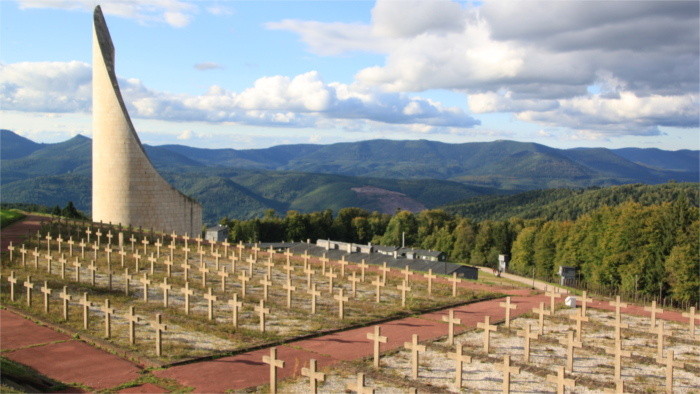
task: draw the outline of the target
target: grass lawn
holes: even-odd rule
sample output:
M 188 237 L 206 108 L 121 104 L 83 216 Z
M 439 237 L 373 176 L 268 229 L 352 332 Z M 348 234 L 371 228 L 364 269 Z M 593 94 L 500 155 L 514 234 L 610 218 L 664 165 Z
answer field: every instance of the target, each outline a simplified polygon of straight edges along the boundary
M 10 224 L 16 222 L 26 216 L 22 213 L 16 210 L 0 210 L 0 228 L 3 228 Z

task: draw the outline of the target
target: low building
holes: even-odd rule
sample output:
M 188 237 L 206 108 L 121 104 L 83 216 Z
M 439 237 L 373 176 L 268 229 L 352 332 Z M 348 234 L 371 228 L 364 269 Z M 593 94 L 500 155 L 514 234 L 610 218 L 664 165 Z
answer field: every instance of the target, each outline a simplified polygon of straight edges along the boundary
M 222 242 L 228 239 L 229 231 L 228 227 L 220 225 L 217 225 L 212 227 L 207 228 L 205 232 L 205 239 L 208 241 L 218 242 Z

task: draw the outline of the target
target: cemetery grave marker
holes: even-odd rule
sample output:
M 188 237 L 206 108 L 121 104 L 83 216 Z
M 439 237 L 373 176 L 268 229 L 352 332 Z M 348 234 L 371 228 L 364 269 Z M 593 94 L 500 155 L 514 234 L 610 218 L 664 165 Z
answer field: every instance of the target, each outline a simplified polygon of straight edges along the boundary
M 206 287 L 206 281 L 207 275 L 210 271 L 206 264 L 202 262 L 200 262 L 199 272 L 201 273 L 202 281 L 202 287 Z
M 380 365 L 379 362 L 379 357 L 380 343 L 387 343 L 387 336 L 381 336 L 380 331 L 380 326 L 376 325 L 375 324 L 373 333 L 367 333 L 366 335 L 367 339 L 373 341 L 373 362 L 374 368 L 378 369 Z
M 484 352 L 488 354 L 490 347 L 490 331 L 497 331 L 497 326 L 493 325 L 490 325 L 490 316 L 486 315 L 484 322 L 478 322 L 476 327 L 484 330 L 483 334 Z
M 663 358 L 664 339 L 664 335 L 667 334 L 664 328 L 664 321 L 660 320 L 656 328 L 651 331 L 657 333 L 657 358 Z
M 153 252 L 152 251 L 150 255 L 147 259 L 149 261 L 150 265 L 150 275 L 153 275 L 154 273 L 154 265 L 157 260 L 154 256 Z
M 223 270 L 218 271 L 217 274 L 221 279 L 221 291 L 224 292 L 226 291 L 226 278 L 230 277 L 229 276 L 229 273 L 222 269 Z
M 155 320 L 150 322 L 149 323 L 154 330 L 156 335 L 155 338 L 156 354 L 159 358 L 162 354 L 162 333 L 167 331 L 167 325 L 161 323 L 161 314 L 156 314 Z
M 291 280 L 288 276 L 287 281 L 283 286 L 283 289 L 287 291 L 287 308 L 291 308 L 292 292 L 296 290 L 296 287 L 292 285 Z
M 569 379 L 565 378 L 565 372 L 563 366 L 557 366 L 557 375 L 546 375 L 546 381 L 552 383 L 556 384 L 557 390 L 557 394 L 564 394 L 565 387 L 569 387 L 571 388 L 575 387 L 575 379 Z
M 544 296 L 550 297 L 550 315 L 554 317 L 555 311 L 555 298 L 560 298 L 561 294 L 554 291 L 546 291 Z
M 134 314 L 134 306 L 129 306 L 129 313 L 125 314 L 125 318 L 129 324 L 129 336 L 130 344 L 133 345 L 135 344 L 136 335 L 135 334 L 135 325 L 140 322 L 140 317 Z
M 312 282 L 311 287 L 311 288 L 307 290 L 307 295 L 308 293 L 311 297 L 311 313 L 314 314 L 316 313 L 316 297 L 319 297 L 321 294 L 321 292 L 316 290 L 316 284 Z
M 181 264 L 181 268 L 183 269 L 183 276 L 185 281 L 187 282 L 189 279 L 189 270 L 192 268 L 190 264 L 189 265 L 186 259 L 185 262 Z
M 166 277 L 164 278 L 163 279 L 163 283 L 159 284 L 159 286 L 163 291 L 163 306 L 167 308 L 169 305 L 169 292 L 172 288 L 172 284 L 168 284 L 168 278 Z
M 251 279 L 247 275 L 245 270 L 242 270 L 241 273 L 238 278 L 241 282 L 241 297 L 244 299 L 246 295 L 246 283 Z
M 242 302 L 238 301 L 237 298 L 237 294 L 233 293 L 235 294 L 232 294 L 233 298 L 228 301 L 228 305 L 231 306 L 232 310 L 232 323 L 234 327 L 238 327 L 238 309 L 243 307 L 241 306 L 243 306 Z
M 583 345 L 582 342 L 574 339 L 574 334 L 571 330 L 567 331 L 567 336 L 566 340 L 562 339 L 559 340 L 559 343 L 566 346 L 567 350 L 567 355 L 566 368 L 569 372 L 573 373 L 574 349 L 574 347 L 578 348 L 582 348 Z
M 262 361 L 270 366 L 269 375 L 270 373 L 270 393 L 275 394 L 277 391 L 276 383 L 277 385 L 277 368 L 284 368 L 284 361 L 276 358 L 277 354 L 277 350 L 276 347 L 270 348 L 270 356 L 263 356 Z
M 582 335 L 582 322 L 588 322 L 589 318 L 583 315 L 583 309 L 579 309 L 576 314 L 568 315 L 568 318 L 576 321 L 576 339 L 577 341 L 581 341 Z
M 103 312 L 105 321 L 105 338 L 109 339 L 110 337 L 111 339 L 111 317 L 115 312 L 114 308 L 110 307 L 110 301 L 109 299 L 105 299 L 105 301 L 104 306 L 99 309 Z
M 48 287 L 47 281 L 44 281 L 44 286 L 40 288 L 40 290 L 43 294 L 44 308 L 44 313 L 48 313 L 49 311 L 49 298 L 52 291 L 53 290 Z
M 312 277 L 315 273 L 315 271 L 311 268 L 310 264 L 309 266 L 305 267 L 303 272 L 306 274 L 307 284 L 307 289 L 310 289 L 312 280 L 311 282 Z
M 454 309 L 450 309 L 447 316 L 441 316 L 441 320 L 448 323 L 448 345 L 454 345 L 454 324 L 461 324 L 461 319 L 457 318 L 454 318 Z
M 63 319 L 64 321 L 68 321 L 69 312 L 68 310 L 69 306 L 69 302 L 70 302 L 72 298 L 70 294 L 68 294 L 67 290 L 67 286 L 63 286 L 63 290 L 60 294 L 59 292 L 59 297 L 63 302 Z
M 26 289 L 26 302 L 28 307 L 31 307 L 32 299 L 32 293 L 31 295 L 34 285 L 35 284 L 31 282 L 31 276 L 27 276 L 27 280 L 23 283 L 23 285 Z
M 79 245 L 81 248 L 81 259 L 84 259 L 85 257 L 85 248 L 87 245 L 87 244 L 81 237 L 81 243 L 80 241 Z
M 411 291 L 411 287 L 408 287 L 407 284 L 406 280 L 403 280 L 401 285 L 397 285 L 396 287 L 401 291 L 401 306 L 405 308 L 406 300 L 406 293 L 407 291 Z
M 51 255 L 50 254 L 46 254 L 45 257 L 47 261 L 47 271 L 50 275 L 52 271 L 52 259 L 53 259 Z
M 151 284 L 151 280 L 149 279 L 148 278 L 146 273 L 145 272 L 143 276 L 140 280 L 143 286 L 143 298 L 144 302 L 148 303 L 148 289 Z
M 361 279 L 357 278 L 355 270 L 354 272 L 353 270 L 352 275 L 349 279 L 349 280 L 351 283 L 351 287 L 352 297 L 355 298 L 356 298 L 356 288 L 357 282 L 361 281 L 359 280 Z
M 272 281 L 270 280 L 268 275 L 265 275 L 259 282 L 263 287 L 263 300 L 267 301 L 268 299 L 268 287 L 272 285 Z
M 432 295 L 432 280 L 436 278 L 436 274 L 435 276 L 432 272 L 432 269 L 429 269 L 427 274 L 424 274 L 424 276 L 428 281 L 428 295 Z
M 448 279 L 452 284 L 452 296 L 455 297 L 457 296 L 457 286 L 460 282 L 461 284 L 461 279 L 457 277 L 457 273 L 455 272 L 452 277 Z M 507 311 L 507 315 L 509 316 L 509 314 Z M 509 321 L 509 320 L 510 319 L 506 320 Z
M 374 388 L 365 387 L 365 378 L 364 373 L 357 373 L 356 381 L 353 383 L 348 383 L 345 388 L 348 390 L 354 391 L 358 394 L 374 394 Z
M 314 359 L 310 359 L 310 363 L 309 368 L 303 367 L 301 370 L 301 375 L 309 378 L 309 382 L 310 386 L 309 386 L 311 394 L 317 394 L 317 382 L 325 382 L 325 374 L 317 371 L 317 361 Z
M 26 268 L 26 255 L 28 251 L 25 247 L 24 244 L 22 244 L 20 249 L 19 250 L 21 254 L 22 258 L 21 257 L 22 265 L 22 266 Z
M 674 367 L 679 368 L 684 368 L 684 363 L 679 362 L 674 360 L 674 350 L 668 350 L 668 355 L 665 359 L 663 358 L 657 358 L 656 362 L 660 364 L 665 365 L 666 377 L 665 383 L 666 381 L 665 389 L 667 393 L 672 394 L 673 392 L 673 377 Z
M 270 309 L 269 308 L 265 308 L 264 302 L 265 301 L 261 299 L 259 302 L 259 305 L 254 308 L 255 311 L 258 312 L 259 316 L 259 328 L 260 332 L 265 332 L 265 316 L 270 313 Z
M 455 352 L 448 353 L 447 356 L 450 359 L 455 361 L 455 387 L 461 391 L 462 385 L 463 363 L 471 363 L 471 357 L 463 354 L 463 343 L 457 343 Z
M 689 312 L 685 312 L 681 314 L 683 315 L 681 316 L 689 318 L 689 328 L 691 337 L 694 338 L 696 337 L 695 328 L 695 321 L 696 319 L 700 319 L 700 315 L 696 315 L 696 311 L 695 307 L 690 307 L 690 308 Z
M 210 286 L 207 293 L 203 297 L 207 300 L 208 306 L 208 317 L 209 321 L 214 319 L 213 314 L 213 303 L 218 300 L 217 296 L 212 294 L 212 290 Z
M 408 283 L 409 285 L 409 277 L 413 274 L 412 270 L 410 270 L 408 265 L 405 265 L 405 268 L 399 272 L 404 275 L 404 279 L 407 285 Z
M 426 346 L 418 344 L 418 334 L 412 334 L 412 342 L 404 342 L 404 348 L 411 351 L 411 364 L 412 372 L 411 376 L 413 380 L 418 379 L 419 352 L 426 352 Z
M 616 341 L 613 349 L 607 348 L 605 350 L 606 354 L 613 355 L 614 357 L 614 379 L 621 379 L 621 357 L 631 357 L 631 351 L 622 351 L 622 346 L 620 341 Z
M 510 393 L 510 374 L 520 374 L 520 368 L 516 367 L 510 367 L 510 355 L 503 355 L 503 364 L 495 367 L 498 370 L 503 372 L 502 393 Z
M 61 266 L 60 273 L 61 279 L 64 279 L 65 281 L 65 272 L 67 260 L 66 260 L 64 255 L 62 254 L 60 259 L 59 257 L 59 262 Z
M 380 269 L 378 270 L 382 272 L 382 281 L 385 285 L 386 283 L 387 273 L 391 271 L 391 268 L 387 267 L 387 263 L 385 261 Z
M 39 258 L 41 254 L 40 253 L 38 250 L 38 247 L 35 247 L 34 251 L 32 253 L 34 257 L 34 268 L 38 270 L 39 268 Z
M 500 301 L 499 306 L 505 308 L 505 322 L 504 324 L 506 328 L 510 328 L 510 310 L 513 309 L 513 310 L 517 308 L 517 305 L 513 304 L 511 304 L 511 299 L 510 297 L 506 297 L 506 301 L 505 302 L 501 302 Z
M 657 304 L 656 301 L 652 301 L 652 303 L 651 307 L 644 307 L 644 311 L 646 311 L 651 313 L 651 328 L 653 329 L 656 325 L 656 314 L 659 313 L 663 313 L 664 311 L 663 309 L 657 308 Z
M 167 256 L 163 264 L 165 265 L 166 269 L 166 275 L 169 279 L 172 275 L 172 271 L 173 261 L 170 259 L 168 259 Z
M 93 306 L 92 301 L 91 303 L 88 299 L 88 293 L 84 291 L 82 299 L 79 301 L 79 305 L 83 306 L 83 327 L 86 331 L 88 329 L 89 321 L 89 308 Z
M 339 290 L 339 294 L 334 296 L 334 299 L 338 301 L 339 303 L 339 317 L 342 321 L 344 318 L 344 302 L 348 302 L 348 297 L 344 296 L 343 291 L 344 293 L 344 289 L 341 287 Z
M 517 331 L 516 335 L 520 336 L 524 338 L 524 362 L 529 364 L 530 360 L 530 340 L 539 338 L 539 334 L 535 332 L 531 332 L 530 324 L 529 323 L 525 325 L 524 330 Z
M 371 284 L 376 286 L 376 291 L 375 302 L 378 303 L 380 302 L 381 293 L 381 289 L 384 285 L 384 283 L 379 275 L 375 280 L 371 282 Z
M 360 264 L 358 264 L 361 270 L 361 281 L 364 282 L 365 280 L 365 271 L 368 266 L 365 261 L 365 259 L 362 259 Z
M 329 285 L 328 290 L 329 294 L 332 294 L 333 292 L 333 281 L 338 275 L 333 272 L 333 268 L 331 266 L 324 276 L 326 276 L 329 280 Z
M 538 320 L 539 334 L 542 335 L 544 334 L 544 317 L 545 315 L 550 316 L 551 312 L 547 310 L 544 309 L 544 303 L 540 302 L 538 308 L 533 308 L 532 312 L 534 313 L 538 313 Z
M 11 301 L 15 301 L 15 286 L 18 281 L 18 280 L 15 276 L 14 270 L 13 272 L 12 270 L 7 280 L 10 284 L 10 297 Z

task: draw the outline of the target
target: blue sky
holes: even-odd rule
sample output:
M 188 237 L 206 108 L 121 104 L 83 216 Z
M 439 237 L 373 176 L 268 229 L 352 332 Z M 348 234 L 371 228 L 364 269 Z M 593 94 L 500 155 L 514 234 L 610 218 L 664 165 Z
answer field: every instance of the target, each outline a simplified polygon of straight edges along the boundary
M 671 149 L 700 149 L 698 95 L 700 32 L 697 2 L 593 2 L 589 1 L 553 2 L 352 1 L 268 1 L 264 2 L 151 0 L 137 1 L 122 0 L 101 2 L 116 49 L 116 70 L 128 109 L 143 141 L 152 144 L 177 143 L 202 147 L 256 148 L 289 143 L 328 143 L 379 138 L 466 142 L 505 139 L 537 142 L 557 147 L 600 146 L 613 148 L 631 146 Z M 92 9 L 98 2 L 90 0 L 23 0 L 0 2 L 0 126 L 41 142 L 57 142 L 76 134 L 90 135 Z

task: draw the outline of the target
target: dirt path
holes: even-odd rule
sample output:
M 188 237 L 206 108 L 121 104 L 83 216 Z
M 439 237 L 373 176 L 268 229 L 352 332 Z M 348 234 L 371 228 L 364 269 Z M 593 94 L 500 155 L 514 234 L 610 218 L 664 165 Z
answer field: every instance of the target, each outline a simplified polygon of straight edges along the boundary
M 0 250 L 3 252 L 7 251 L 10 242 L 17 246 L 22 243 L 22 240 L 26 238 L 28 235 L 35 234 L 40 227 L 42 222 L 49 221 L 49 218 L 45 216 L 31 215 L 27 215 L 26 217 L 8 226 L 1 231 L 0 236 Z

